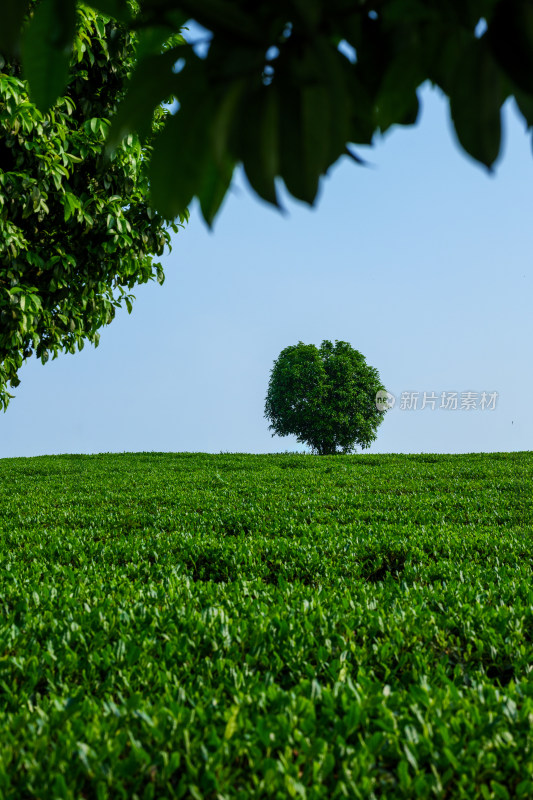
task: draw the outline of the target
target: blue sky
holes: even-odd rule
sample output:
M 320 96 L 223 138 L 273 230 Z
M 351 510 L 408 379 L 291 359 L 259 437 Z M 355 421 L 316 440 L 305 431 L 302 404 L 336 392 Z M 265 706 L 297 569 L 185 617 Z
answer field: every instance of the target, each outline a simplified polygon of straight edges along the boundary
M 386 387 L 397 397 L 368 453 L 437 453 L 533 450 L 531 354 L 533 345 L 533 271 L 529 263 L 532 249 L 533 167 L 530 138 L 510 104 L 506 109 L 505 150 L 493 176 L 460 152 L 450 127 L 447 105 L 438 93 L 425 87 L 421 93 L 423 109 L 417 127 L 394 130 L 372 148 L 358 150 L 371 164 L 364 169 L 342 159 L 325 179 L 316 209 L 286 200 L 287 213 L 283 216 L 253 196 L 241 175 L 210 233 L 193 206 L 190 224 L 174 238 L 172 254 L 164 256 L 165 284 L 138 287 L 131 317 L 124 309 L 102 333 L 100 346 L 42 364 L 33 358 L 20 371 L 21 383 L 6 414 L 0 415 L 0 458 L 43 454 L 153 451 L 262 453 L 306 449 L 293 438 L 271 437 L 263 411 L 270 370 L 281 349 L 299 341 L 318 344 L 324 339 L 349 341 L 378 370 Z M 495 410 L 447 410 L 420 408 L 423 393 L 478 392 L 498 392 Z M 401 392 L 419 392 L 418 409 L 400 409 Z

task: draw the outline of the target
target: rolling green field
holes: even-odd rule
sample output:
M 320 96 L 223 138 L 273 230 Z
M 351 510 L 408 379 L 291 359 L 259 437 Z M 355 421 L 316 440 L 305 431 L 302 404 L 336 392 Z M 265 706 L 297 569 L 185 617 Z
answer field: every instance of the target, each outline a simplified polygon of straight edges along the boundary
M 145 454 L 0 459 L 0 798 L 98 798 L 189 798 L 211 800 L 262 798 L 444 798 L 448 799 L 533 798 L 533 456 L 532 452 L 438 456 L 368 456 Z

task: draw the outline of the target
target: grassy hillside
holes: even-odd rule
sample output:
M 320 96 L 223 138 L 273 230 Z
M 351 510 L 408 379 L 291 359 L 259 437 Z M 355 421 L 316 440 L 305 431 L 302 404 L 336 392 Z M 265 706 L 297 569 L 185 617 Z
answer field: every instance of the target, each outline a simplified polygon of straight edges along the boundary
M 533 453 L 451 456 L 359 456 L 140 454 L 0 459 L 0 798 L 18 798 L 189 798 L 211 800 L 262 798 L 450 798 L 533 798 L 533 498 Z

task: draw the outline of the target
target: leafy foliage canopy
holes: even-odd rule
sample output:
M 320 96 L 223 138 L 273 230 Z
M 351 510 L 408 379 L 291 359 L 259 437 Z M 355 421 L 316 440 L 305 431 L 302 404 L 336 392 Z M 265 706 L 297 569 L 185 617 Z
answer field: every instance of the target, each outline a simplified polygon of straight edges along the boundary
M 150 149 L 149 139 L 143 145 L 133 133 L 124 139 L 109 161 L 104 158 L 104 145 L 112 117 L 133 67 L 136 38 L 122 26 L 88 8 L 79 8 L 75 14 L 76 30 L 72 52 L 63 65 L 50 68 L 43 52 L 44 40 L 40 38 L 51 16 L 49 3 L 31 4 L 32 15 L 22 54 L 37 95 L 64 77 L 68 82 L 60 99 L 49 95 L 54 104 L 44 111 L 30 100 L 17 58 L 0 60 L 0 408 L 7 408 L 11 395 L 6 387 L 19 385 L 18 372 L 25 359 L 34 353 L 44 364 L 52 353 L 54 359 L 60 351 L 73 352 L 87 341 L 98 344 L 100 327 L 110 322 L 123 301 L 130 312 L 133 286 L 155 278 L 162 284 L 164 277 L 161 265 L 153 261 L 171 243 L 168 222 L 148 206 L 148 180 L 145 165 Z M 165 112 L 159 108 L 150 122 L 151 133 L 162 126 Z
M 151 173 L 154 205 L 169 219 L 183 212 L 196 195 L 207 223 L 212 222 L 228 189 L 236 165 L 241 162 L 252 187 L 265 201 L 278 204 L 278 177 L 294 197 L 312 204 L 316 196 L 320 178 L 343 153 L 359 160 L 351 145 L 366 145 L 393 125 L 413 125 L 419 113 L 418 89 L 426 80 L 439 87 L 449 98 L 452 119 L 459 142 L 470 156 L 490 168 L 498 157 L 501 141 L 501 106 L 512 95 L 529 128 L 533 123 L 533 7 L 528 0 L 266 0 L 141 0 L 134 6 L 126 0 L 89 0 L 91 6 L 127 24 L 140 35 L 141 46 L 128 91 L 109 132 L 108 146 L 115 147 L 129 131 L 145 135 L 160 101 L 173 94 L 179 101 L 179 111 L 169 117 L 155 144 Z M 0 50 L 22 48 L 24 67 L 36 104 L 43 111 L 61 91 L 66 79 L 65 51 L 74 36 L 74 0 L 42 0 L 42 10 L 20 38 L 22 0 L 1 0 Z M 161 52 L 161 41 L 171 32 L 176 33 L 191 17 L 206 29 L 207 54 L 198 55 L 192 44 Z

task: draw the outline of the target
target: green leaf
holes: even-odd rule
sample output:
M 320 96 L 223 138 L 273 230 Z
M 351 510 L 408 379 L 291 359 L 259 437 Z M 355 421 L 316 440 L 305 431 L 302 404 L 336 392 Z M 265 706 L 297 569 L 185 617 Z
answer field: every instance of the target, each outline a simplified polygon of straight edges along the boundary
M 450 99 L 450 110 L 456 133 L 461 145 L 472 157 L 490 168 L 499 155 L 501 138 L 501 107 L 505 99 L 503 83 L 499 69 L 483 39 L 474 39 L 464 51 L 459 61 L 457 70 L 451 86 Z
M 490 783 L 490 784 L 494 797 L 503 800 L 511 800 L 511 796 L 508 791 L 506 787 L 502 784 L 493 780 Z
M 231 709 L 229 718 L 226 724 L 224 735 L 224 739 L 228 740 L 235 734 L 238 728 L 238 716 L 240 708 L 238 705 L 233 705 Z
M 58 798 L 67 798 L 69 795 L 69 790 L 65 778 L 61 773 L 58 773 L 54 776 L 53 785 L 54 796 Z
M 526 779 L 521 781 L 517 784 L 516 789 L 516 796 L 519 798 L 526 798 L 533 793 L 533 781 L 529 779 Z
M 43 0 L 37 6 L 23 35 L 22 46 L 22 59 L 24 75 L 29 84 L 31 98 L 41 111 L 46 111 L 53 105 L 62 92 L 67 82 L 72 42 L 75 33 L 76 17 L 74 0 Z

